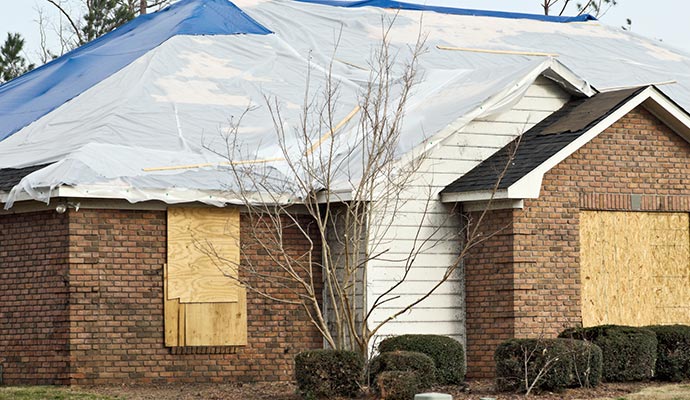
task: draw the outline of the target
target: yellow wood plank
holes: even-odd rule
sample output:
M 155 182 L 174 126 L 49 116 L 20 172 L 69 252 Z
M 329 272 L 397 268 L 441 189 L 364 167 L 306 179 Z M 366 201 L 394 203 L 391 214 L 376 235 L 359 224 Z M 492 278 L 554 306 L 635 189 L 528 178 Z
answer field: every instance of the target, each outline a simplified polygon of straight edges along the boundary
M 246 288 L 239 288 L 238 293 L 238 303 L 194 303 L 186 304 L 185 327 L 185 346 L 238 346 L 247 344 Z
M 169 207 L 168 212 L 168 288 L 167 299 L 179 299 L 180 303 L 199 303 L 238 302 L 237 268 L 240 260 L 239 237 L 239 213 L 238 209 L 214 208 L 197 208 Z
M 588 326 L 603 324 L 648 325 L 653 324 L 690 323 L 690 219 L 687 213 L 606 212 L 601 211 L 582 211 L 580 217 L 582 304 L 583 325 Z
M 168 285 L 167 283 L 168 271 L 167 263 L 164 266 L 164 320 L 165 342 L 165 346 L 170 347 L 179 346 L 179 336 L 178 332 L 179 324 L 179 311 L 180 305 L 178 299 L 169 300 L 167 295 Z

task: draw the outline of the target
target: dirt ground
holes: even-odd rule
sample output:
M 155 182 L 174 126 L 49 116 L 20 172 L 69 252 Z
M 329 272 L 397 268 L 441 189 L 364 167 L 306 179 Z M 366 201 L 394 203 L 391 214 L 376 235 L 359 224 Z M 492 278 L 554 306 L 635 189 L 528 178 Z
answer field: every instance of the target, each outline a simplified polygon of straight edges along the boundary
M 75 390 L 130 400 L 171 400 L 176 399 L 185 400 L 198 399 L 221 400 L 231 399 L 244 400 L 262 400 L 266 399 L 285 400 L 300 400 L 300 396 L 295 394 L 295 385 L 280 382 L 279 384 L 253 384 L 249 385 L 221 384 L 168 385 L 162 386 L 151 385 L 143 386 L 91 387 L 82 387 Z M 672 385 L 648 382 L 646 383 L 620 383 L 604 384 L 592 389 L 574 389 L 561 393 L 539 393 L 529 397 L 538 400 L 573 400 L 577 399 L 598 400 L 610 399 L 645 400 L 690 400 L 690 383 Z M 451 387 L 434 388 L 434 391 L 452 394 L 455 400 L 478 400 L 484 398 L 503 400 L 524 399 L 524 395 L 500 393 L 494 392 L 492 381 L 471 381 L 467 388 Z M 360 400 L 370 400 L 375 398 L 362 396 Z

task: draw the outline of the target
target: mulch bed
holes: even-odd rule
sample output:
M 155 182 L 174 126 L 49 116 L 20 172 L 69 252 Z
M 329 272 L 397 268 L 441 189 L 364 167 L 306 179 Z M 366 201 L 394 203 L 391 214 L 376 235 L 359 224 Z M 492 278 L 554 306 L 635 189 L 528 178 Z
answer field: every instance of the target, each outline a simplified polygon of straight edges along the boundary
M 271 399 L 276 400 L 300 400 L 301 396 L 295 394 L 295 386 L 290 383 L 269 383 L 265 384 L 190 384 L 126 386 L 113 386 L 83 387 L 78 390 L 123 398 L 130 400 L 149 400 L 195 399 L 224 400 L 228 399 L 257 400 Z M 539 400 L 564 400 L 610 398 L 616 398 L 640 391 L 642 388 L 664 385 L 653 382 L 643 383 L 616 383 L 602 384 L 595 388 L 585 389 L 571 389 L 561 393 L 536 393 L 530 397 Z M 435 388 L 434 391 L 452 394 L 455 400 L 477 400 L 481 398 L 491 398 L 499 400 L 525 399 L 524 395 L 505 393 L 496 393 L 491 380 L 469 381 L 467 387 L 445 387 Z M 374 400 L 373 396 L 362 396 L 359 400 Z

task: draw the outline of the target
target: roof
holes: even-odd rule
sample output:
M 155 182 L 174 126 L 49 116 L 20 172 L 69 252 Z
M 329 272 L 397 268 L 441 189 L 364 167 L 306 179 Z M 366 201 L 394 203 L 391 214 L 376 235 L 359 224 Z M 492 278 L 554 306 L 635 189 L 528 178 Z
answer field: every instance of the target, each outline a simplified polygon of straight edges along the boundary
M 107 78 L 174 36 L 181 35 L 200 35 L 269 34 L 269 30 L 259 24 L 234 5 L 226 0 L 182 0 L 158 13 L 143 15 L 113 31 L 66 54 L 18 78 L 0 86 L 0 140 L 4 139 L 28 124 L 43 116 Z
M 22 168 L 12 168 L 0 169 L 0 191 L 9 191 L 16 185 L 26 176 L 30 174 L 47 166 L 48 165 L 39 165 Z
M 426 4 L 404 2 L 392 0 L 361 0 L 357 1 L 339 0 L 297 0 L 302 2 L 350 8 L 369 7 L 375 7 L 402 10 L 429 11 L 452 15 L 476 16 L 485 17 L 520 19 L 525 19 L 549 22 L 567 23 L 572 22 L 583 22 L 595 20 L 597 19 L 589 14 L 584 14 L 572 17 L 568 16 L 559 16 L 496 11 L 469 9 L 451 7 L 437 6 Z
M 359 2 L 350 7 L 336 7 L 338 1 L 238 0 L 235 5 L 225 0 L 183 0 L 160 12 L 146 15 L 85 46 L 0 87 L 0 169 L 48 165 L 25 176 L 8 195 L 0 193 L 0 200 L 9 207 L 16 198 L 47 200 L 58 188 L 69 186 L 77 194 L 140 201 L 155 199 L 168 202 L 202 201 L 216 206 L 239 200 L 232 192 L 248 184 L 227 172 L 227 162 L 260 167 L 261 174 L 283 182 L 284 198 L 300 199 L 305 196 L 288 172 L 274 121 L 277 105 L 289 157 L 300 157 L 304 145 L 292 134 L 302 126 L 303 104 L 322 105 L 329 72 L 339 91 L 331 118 L 338 128 L 334 133 L 324 128 L 319 113 L 309 113 L 310 140 L 321 145 L 334 143 L 340 175 L 331 180 L 332 189 L 345 191 L 356 185 L 363 152 L 356 147 L 360 143 L 361 93 L 366 91 L 373 51 L 381 44 L 381 21 L 393 23 L 387 37 L 393 59 L 391 94 L 396 98 L 396 83 L 409 59 L 411 44 L 423 34 L 426 50 L 419 60 L 419 82 L 409 96 L 395 154 L 401 156 L 418 148 L 431 149 L 470 121 L 506 110 L 517 103 L 538 76 L 545 75 L 574 93 L 588 96 L 595 91 L 673 81 L 660 89 L 684 108 L 690 108 L 690 56 L 661 43 L 591 21 L 556 23 L 542 19 L 382 0 Z M 229 132 L 235 136 L 237 146 L 227 147 Z
M 518 181 L 578 138 L 633 97 L 646 88 L 642 87 L 601 93 L 589 98 L 573 100 L 565 104 L 562 108 L 539 123 L 509 144 L 482 162 L 466 174 L 447 186 L 441 193 L 457 193 L 506 189 Z

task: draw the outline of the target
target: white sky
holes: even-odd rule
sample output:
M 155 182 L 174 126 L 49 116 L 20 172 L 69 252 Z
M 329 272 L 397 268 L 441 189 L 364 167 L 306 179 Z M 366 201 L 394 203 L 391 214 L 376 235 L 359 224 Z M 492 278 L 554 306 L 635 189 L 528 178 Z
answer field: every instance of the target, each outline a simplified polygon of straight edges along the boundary
M 617 27 L 624 25 L 627 17 L 633 20 L 633 32 L 659 40 L 690 53 L 690 24 L 687 19 L 690 14 L 690 1 L 676 0 L 656 0 L 652 2 L 645 0 L 618 0 L 619 5 L 613 8 L 602 18 L 602 22 Z M 58 20 L 54 7 L 45 0 L 0 0 L 0 42 L 4 42 L 7 32 L 20 32 L 27 40 L 25 56 L 34 62 L 39 61 L 40 37 L 38 25 L 38 9 L 42 8 L 55 25 Z M 465 8 L 537 13 L 543 13 L 540 6 L 541 0 L 429 0 L 430 3 Z M 57 52 L 57 45 L 55 41 L 48 43 Z M 56 37 L 55 33 L 49 30 L 47 36 Z M 79 4 L 79 0 L 68 0 L 73 4 Z M 413 0 L 420 3 L 424 0 Z

